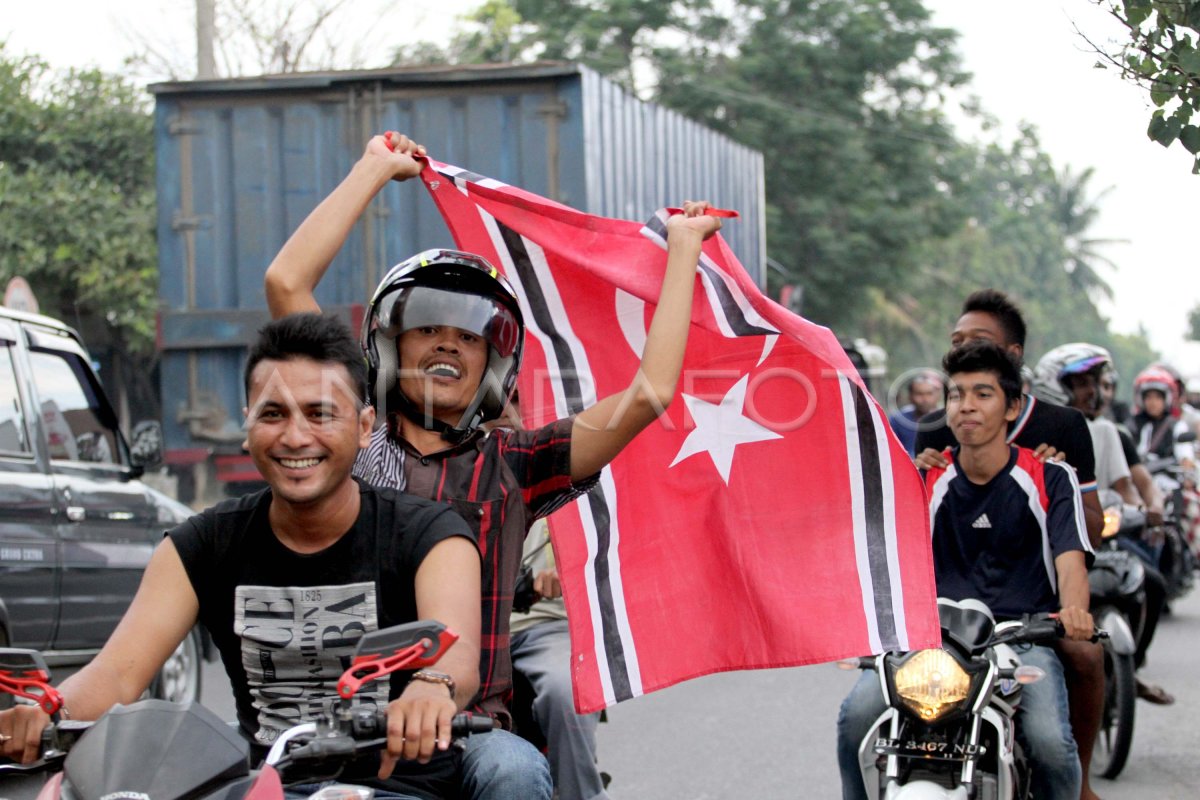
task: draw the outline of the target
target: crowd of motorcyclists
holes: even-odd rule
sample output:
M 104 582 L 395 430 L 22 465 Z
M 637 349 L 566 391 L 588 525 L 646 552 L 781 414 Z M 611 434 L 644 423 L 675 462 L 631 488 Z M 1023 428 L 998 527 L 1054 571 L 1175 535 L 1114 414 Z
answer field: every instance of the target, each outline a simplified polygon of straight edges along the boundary
M 593 486 L 601 469 L 668 406 L 679 378 L 700 244 L 721 226 L 702 203 L 691 203 L 669 223 L 667 270 L 637 377 L 629 389 L 535 431 L 502 422 L 520 368 L 524 325 L 516 293 L 491 265 L 469 253 L 430 250 L 390 270 L 371 300 L 360 338 L 320 317 L 314 290 L 360 215 L 385 184 L 417 176 L 423 148 L 398 133 L 372 138 L 359 162 L 288 240 L 266 272 L 266 294 L 272 315 L 246 367 L 247 446 L 269 489 L 223 503 L 171 532 L 155 556 L 127 618 L 96 661 L 61 686 L 66 709 L 76 718 L 96 719 L 116 703 L 136 700 L 161 664 L 197 622 L 208 627 L 234 685 L 240 730 L 262 750 L 305 713 L 308 696 L 328 692 L 355 643 L 349 635 L 314 646 L 296 633 L 313 618 L 339 631 L 352 629 L 351 613 L 378 626 L 437 616 L 464 636 L 453 655 L 377 696 L 390 714 L 383 758 L 355 773 L 382 798 L 606 798 L 594 750 L 595 718 L 571 720 L 568 641 L 562 608 L 509 634 L 522 554 L 542 553 L 536 588 L 547 599 L 560 593 L 542 526 L 532 548 L 525 541 L 535 523 Z M 927 480 L 938 593 L 953 600 L 984 599 L 995 624 L 1049 612 L 1059 618 L 1062 639 L 1019 645 L 1021 663 L 1041 672 L 1024 690 L 1024 719 L 1016 728 L 1032 767 L 1033 797 L 1092 798 L 1088 767 L 1104 707 L 1105 662 L 1089 610 L 1087 564 L 1102 543 L 1108 502 L 1142 508 L 1149 524 L 1129 547 L 1146 565 L 1146 621 L 1138 628 L 1137 663 L 1141 665 L 1178 579 L 1188 586 L 1199 520 L 1194 439 L 1200 424 L 1200 384 L 1165 364 L 1150 365 L 1131 380 L 1133 407 L 1127 414 L 1115 400 L 1121 383 L 1109 352 L 1085 342 L 1056 347 L 1037 361 L 1028 393 L 1021 385 L 1026 327 L 1016 303 L 996 290 L 971 294 L 952 330 L 943 369 L 920 372 L 907 388 L 910 403 L 891 419 Z M 866 673 L 843 706 L 837 736 L 844 797 L 875 796 L 861 772 L 865 733 L 881 714 L 880 677 Z M 0 712 L 0 746 L 5 757 L 36 760 L 49 716 L 33 705 Z M 511 730 L 514 670 L 533 687 L 533 718 L 543 727 L 546 755 Z M 468 707 L 495 716 L 498 729 L 450 749 L 450 718 Z M 1139 697 L 1162 705 L 1174 700 L 1163 687 L 1138 683 Z M 1180 552 L 1164 544 L 1164 528 L 1175 532 L 1187 555 L 1187 576 L 1178 577 Z M 412 528 L 404 549 L 388 544 L 389 525 Z M 380 552 L 402 566 L 381 573 Z M 978 744 L 966 744 L 964 764 L 979 754 Z M 878 752 L 894 757 L 905 748 L 890 744 Z M 295 650 L 275 645 L 296 634 Z
M 1115 402 L 1119 379 L 1112 356 L 1102 347 L 1088 343 L 1070 343 L 1053 348 L 1023 372 L 1026 394 L 1016 406 L 1006 431 L 1016 460 L 1025 453 L 1072 464 L 1078 477 L 1082 512 L 1089 506 L 1089 559 L 1099 547 L 1123 550 L 1139 558 L 1131 659 L 1135 669 L 1143 666 L 1159 620 L 1173 600 L 1192 588 L 1198 515 L 1195 440 L 1200 419 L 1191 389 L 1200 388 L 1200 380 L 1189 384 L 1170 363 L 1148 365 L 1132 380 L 1132 411 Z M 1053 645 L 1067 675 L 1070 721 L 1082 770 L 1075 780 L 1038 761 L 1056 748 L 1021 735 L 1021 725 L 1030 726 L 1035 715 L 1054 716 L 1040 705 L 1030 709 L 1028 690 L 1016 730 L 1034 767 L 1032 797 L 1095 797 L 1087 775 L 1098 733 L 1110 737 L 1116 724 L 1132 725 L 1132 718 L 1115 721 L 1112 654 L 1101 659 L 1101 647 L 1067 638 Z M 972 478 L 963 466 L 973 447 L 956 426 L 968 389 L 952 374 L 944 376 L 946 407 L 921 417 L 913 414 L 925 387 L 908 388 L 911 403 L 892 419 L 893 426 L 910 428 L 917 465 L 930 475 L 966 477 L 978 492 L 994 484 L 998 471 Z M 883 783 L 897 776 L 885 776 L 877 788 L 876 759 L 882 770 L 884 754 L 895 755 L 895 743 L 872 748 L 871 737 L 879 734 L 881 680 L 866 674 L 843 704 L 839 724 L 839 760 L 845 798 L 883 795 Z M 968 298 L 952 335 L 947 367 L 955 353 L 980 341 L 999 344 L 1020 364 L 1023 355 L 1024 323 L 1010 299 L 986 289 Z M 948 593 L 957 564 L 938 550 L 949 541 L 968 541 L 977 547 L 984 532 L 935 516 L 934 549 L 940 596 Z M 1151 703 L 1170 706 L 1175 698 L 1164 688 L 1136 679 L 1136 697 Z M 987 567 L 977 565 L 968 596 L 986 597 L 989 589 Z M 1053 538 L 1047 509 L 1041 525 L 1048 554 Z M 1137 510 L 1143 523 L 1130 529 L 1121 510 Z M 944 489 L 930 488 L 935 511 L 945 502 Z M 1016 545 L 1011 529 L 1002 547 L 1009 554 Z M 1097 530 L 1095 509 L 1104 506 L 1104 524 Z M 1064 614 L 1069 608 L 1060 582 L 1058 593 Z M 1039 775 L 1055 775 L 1052 784 L 1039 783 Z M 1120 759 L 1123 764 L 1129 743 L 1127 730 Z M 913 383 L 937 380 L 920 373 Z M 1014 565 L 1008 579 L 1016 579 L 1021 571 Z

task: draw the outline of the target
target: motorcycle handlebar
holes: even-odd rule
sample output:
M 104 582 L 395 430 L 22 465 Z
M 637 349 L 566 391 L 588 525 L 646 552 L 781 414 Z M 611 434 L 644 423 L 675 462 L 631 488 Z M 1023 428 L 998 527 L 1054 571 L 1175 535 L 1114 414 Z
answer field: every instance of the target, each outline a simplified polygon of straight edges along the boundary
M 351 724 L 352 736 L 357 740 L 372 739 L 386 736 L 387 726 L 387 708 L 379 708 L 354 717 Z M 451 733 L 454 738 L 489 732 L 495 728 L 495 721 L 490 715 L 468 712 L 459 712 L 451 718 Z
M 348 734 L 317 736 L 287 751 L 273 764 L 280 769 L 304 763 L 319 762 L 331 759 L 347 760 L 361 754 L 383 749 L 387 743 L 387 709 L 365 709 L 360 713 L 355 714 L 350 721 Z M 451 723 L 451 735 L 456 744 L 465 737 L 492 731 L 496 726 L 495 720 L 488 715 L 469 712 L 461 712 L 453 716 Z M 280 739 L 291 739 L 286 731 Z M 268 763 L 272 763 L 272 757 L 268 757 Z
M 1014 643 L 1047 644 L 1066 637 L 1066 631 L 1061 621 L 1056 615 L 1048 614 L 1038 614 L 1025 616 L 1020 627 L 1013 628 L 1010 636 L 1007 630 L 994 637 L 993 643 Z M 1108 632 L 1093 626 L 1093 635 L 1087 640 L 1094 643 L 1102 639 L 1110 638 Z
M 56 723 L 50 723 L 42 731 L 41 738 L 40 759 L 29 764 L 11 763 L 0 764 L 0 776 L 7 774 L 31 774 L 58 769 L 73 745 L 94 723 L 90 721 L 62 720 Z

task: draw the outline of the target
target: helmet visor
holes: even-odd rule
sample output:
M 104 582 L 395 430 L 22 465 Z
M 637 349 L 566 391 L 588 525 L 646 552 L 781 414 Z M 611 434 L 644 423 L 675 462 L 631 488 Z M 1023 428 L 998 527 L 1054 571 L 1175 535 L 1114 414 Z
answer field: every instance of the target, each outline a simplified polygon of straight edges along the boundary
M 1064 365 L 1058 374 L 1061 376 L 1083 374 L 1108 363 L 1108 359 L 1104 356 L 1095 355 L 1077 359 Z
M 378 331 L 389 338 L 396 338 L 405 331 L 427 326 L 460 328 L 483 338 L 500 358 L 511 357 L 519 345 L 520 327 L 511 311 L 501 303 L 484 296 L 421 286 L 403 288 L 382 298 L 376 305 L 375 322 Z

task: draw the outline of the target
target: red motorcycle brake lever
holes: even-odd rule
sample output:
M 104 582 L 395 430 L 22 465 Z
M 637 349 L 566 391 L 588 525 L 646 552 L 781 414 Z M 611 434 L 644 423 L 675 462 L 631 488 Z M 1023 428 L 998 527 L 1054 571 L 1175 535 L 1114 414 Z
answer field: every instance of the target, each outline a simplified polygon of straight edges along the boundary
M 0 670 L 0 692 L 32 700 L 46 713 L 52 715 L 56 714 L 63 706 L 63 699 L 60 693 L 49 684 L 49 675 L 41 670 L 33 670 L 17 676 L 6 670 Z
M 396 671 L 406 669 L 417 669 L 433 665 L 444 651 L 458 640 L 458 635 L 448 629 L 443 629 L 438 635 L 436 643 L 427 637 L 415 644 L 386 656 L 376 656 L 372 655 L 355 657 L 350 668 L 344 672 L 338 682 L 337 689 L 339 696 L 348 700 L 365 684 Z

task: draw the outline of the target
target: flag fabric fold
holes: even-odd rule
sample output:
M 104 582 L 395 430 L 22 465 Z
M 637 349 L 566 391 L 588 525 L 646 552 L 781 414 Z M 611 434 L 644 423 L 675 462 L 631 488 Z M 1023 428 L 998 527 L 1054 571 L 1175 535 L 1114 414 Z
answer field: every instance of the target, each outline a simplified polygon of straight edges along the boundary
M 576 709 L 583 714 L 697 676 L 725 670 L 795 666 L 890 650 L 938 646 L 939 636 L 926 500 L 918 474 L 832 332 L 798 317 L 762 295 L 719 235 L 703 244 L 685 362 L 676 397 L 660 420 L 641 433 L 603 472 L 596 488 L 552 517 L 554 545 L 570 624 Z M 430 161 L 421 175 L 460 249 L 480 254 L 504 272 L 519 294 L 527 326 L 526 351 L 519 382 L 525 424 L 533 427 L 579 411 L 627 387 L 635 374 L 665 269 L 666 209 L 644 224 L 593 216 L 451 165 Z

